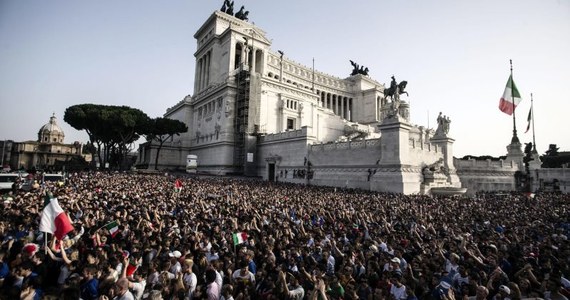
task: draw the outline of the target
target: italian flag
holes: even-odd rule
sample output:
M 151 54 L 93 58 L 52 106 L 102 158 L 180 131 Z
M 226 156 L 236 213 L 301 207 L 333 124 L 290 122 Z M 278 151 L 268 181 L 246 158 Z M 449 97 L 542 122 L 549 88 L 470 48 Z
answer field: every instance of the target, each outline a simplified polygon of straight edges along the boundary
M 233 233 L 232 236 L 234 244 L 235 245 L 237 245 L 243 243 L 247 240 L 248 236 L 249 235 L 245 232 L 241 232 L 239 233 Z
M 115 221 L 113 221 L 104 226 L 110 233 L 112 237 L 115 237 L 118 233 L 119 232 L 118 223 Z
M 63 210 L 59 204 L 57 198 L 53 198 L 48 194 L 45 198 L 44 204 L 44 208 L 42 212 L 40 222 L 39 231 L 53 234 L 58 240 L 62 240 L 66 234 L 74 229 L 68 216 Z
M 509 115 L 512 115 L 516 106 L 520 103 L 522 99 L 518 90 L 512 78 L 512 75 L 510 75 L 503 95 L 500 100 L 499 109 L 503 112 Z
M 527 119 L 527 123 L 528 121 L 527 127 L 525 132 L 526 134 L 529 130 L 531 125 L 532 117 L 532 106 L 529 110 L 528 116 Z
M 182 183 L 180 179 L 176 179 L 175 184 L 175 192 L 176 192 L 180 193 L 182 189 Z

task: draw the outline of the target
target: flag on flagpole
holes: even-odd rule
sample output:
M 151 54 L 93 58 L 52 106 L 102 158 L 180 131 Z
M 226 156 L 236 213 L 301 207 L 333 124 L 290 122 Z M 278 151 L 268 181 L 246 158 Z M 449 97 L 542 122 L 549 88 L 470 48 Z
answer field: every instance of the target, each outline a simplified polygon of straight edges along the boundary
M 528 121 L 527 127 L 525 131 L 526 134 L 529 130 L 531 125 L 532 115 L 532 106 L 529 110 L 528 116 L 527 119 L 527 123 Z
M 238 233 L 233 233 L 232 236 L 234 244 L 235 245 L 237 245 L 243 243 L 247 240 L 248 236 L 249 235 L 245 232 L 240 232 Z
M 110 233 L 112 237 L 114 237 L 118 234 L 119 230 L 117 221 L 112 221 L 104 226 Z
M 509 115 L 512 115 L 516 106 L 520 103 L 522 99 L 518 90 L 513 80 L 511 75 L 508 80 L 504 93 L 500 100 L 499 109 L 503 112 Z
M 68 216 L 63 210 L 59 204 L 57 198 L 53 198 L 48 194 L 46 194 L 43 211 L 42 211 L 39 229 L 39 231 L 53 234 L 58 240 L 62 240 L 66 234 L 74 229 Z

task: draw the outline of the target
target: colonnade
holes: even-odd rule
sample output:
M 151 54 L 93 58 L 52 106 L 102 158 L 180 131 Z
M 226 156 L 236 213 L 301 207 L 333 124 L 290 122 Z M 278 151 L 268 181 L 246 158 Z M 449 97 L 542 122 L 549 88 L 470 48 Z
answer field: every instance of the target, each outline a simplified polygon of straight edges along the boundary
M 353 99 L 348 97 L 343 96 L 329 93 L 321 91 L 316 91 L 320 96 L 319 106 L 330 109 L 337 115 L 352 122 Z
M 210 79 L 211 55 L 213 51 L 209 50 L 197 60 L 197 64 L 195 80 L 195 90 L 200 91 L 208 86 Z

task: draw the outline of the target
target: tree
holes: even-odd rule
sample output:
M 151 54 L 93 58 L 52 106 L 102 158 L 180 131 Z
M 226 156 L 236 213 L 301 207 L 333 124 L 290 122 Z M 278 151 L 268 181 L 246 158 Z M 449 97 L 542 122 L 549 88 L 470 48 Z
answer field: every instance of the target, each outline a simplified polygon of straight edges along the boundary
M 114 162 L 120 165 L 121 170 L 124 166 L 124 160 L 129 151 L 132 150 L 131 145 L 142 135 L 146 132 L 149 123 L 151 119 L 143 112 L 141 110 L 125 106 L 110 106 L 107 110 L 107 123 L 110 129 L 112 145 L 116 149 L 109 149 L 114 151 L 118 161 Z
M 564 152 L 561 155 L 558 151 L 559 149 L 556 144 L 549 144 L 549 148 L 541 158 L 542 162 L 543 162 L 542 167 L 545 168 L 560 168 L 564 165 L 570 163 L 570 155 L 565 154 L 568 152 Z
M 549 156 L 558 156 L 558 152 L 559 148 L 556 144 L 551 144 L 550 143 L 549 148 L 546 152 L 546 155 Z
M 67 108 L 64 114 L 64 121 L 77 130 L 85 130 L 88 135 L 90 141 L 93 145 L 97 144 L 97 154 L 99 162 L 103 162 L 101 155 L 101 149 L 102 143 L 101 136 L 105 129 L 101 114 L 103 109 L 103 105 L 87 104 L 79 104 Z
M 97 154 L 100 162 L 103 163 L 109 162 L 111 157 L 115 158 L 110 162 L 116 165 L 123 166 L 124 158 L 130 149 L 130 145 L 138 139 L 140 135 L 144 134 L 150 120 L 148 116 L 140 110 L 124 106 L 113 106 L 90 104 L 81 104 L 68 107 L 64 115 L 64 120 L 74 128 L 78 130 L 85 130 L 89 137 L 91 143 L 97 145 Z M 102 146 L 104 152 L 102 157 L 101 155 Z
M 149 126 L 146 131 L 146 137 L 147 141 L 157 141 L 158 145 L 155 160 L 155 169 L 158 169 L 158 164 L 159 154 L 161 149 L 166 141 L 174 136 L 188 131 L 188 127 L 182 121 L 159 117 L 154 119 L 149 122 Z

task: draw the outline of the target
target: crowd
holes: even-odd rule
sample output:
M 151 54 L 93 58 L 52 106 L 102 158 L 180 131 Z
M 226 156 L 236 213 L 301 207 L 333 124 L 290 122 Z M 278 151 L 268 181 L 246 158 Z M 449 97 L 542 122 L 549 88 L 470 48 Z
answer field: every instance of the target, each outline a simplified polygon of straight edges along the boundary
M 180 178 L 175 191 L 175 177 L 167 174 L 158 175 L 79 173 L 69 175 L 65 185 L 44 184 L 29 192 L 15 190 L 3 196 L 0 217 L 0 262 L 0 294 L 3 299 L 227 299 L 523 299 L 528 298 L 567 299 L 570 288 L 570 195 L 538 194 L 533 199 L 520 194 L 480 194 L 467 198 L 436 197 L 379 193 L 356 190 L 223 178 Z M 72 222 L 74 229 L 60 241 L 38 230 L 46 193 L 55 197 Z

